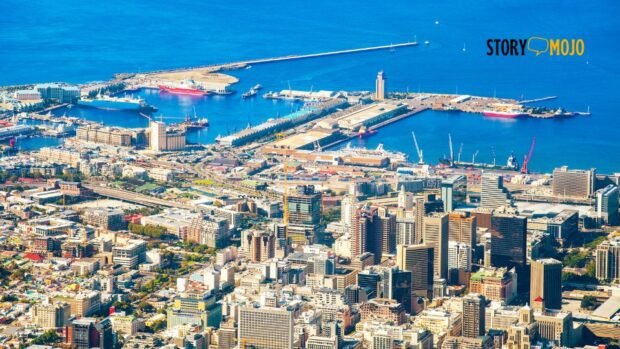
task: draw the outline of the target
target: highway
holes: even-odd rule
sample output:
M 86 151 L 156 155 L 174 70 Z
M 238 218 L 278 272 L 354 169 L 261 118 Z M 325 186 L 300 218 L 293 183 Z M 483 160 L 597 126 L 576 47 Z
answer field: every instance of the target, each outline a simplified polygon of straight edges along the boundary
M 159 206 L 177 208 L 192 210 L 196 209 L 196 207 L 180 203 L 173 201 L 165 200 L 150 196 L 124 190 L 106 187 L 95 184 L 83 184 L 84 187 L 92 190 L 97 194 L 104 196 L 147 206 Z

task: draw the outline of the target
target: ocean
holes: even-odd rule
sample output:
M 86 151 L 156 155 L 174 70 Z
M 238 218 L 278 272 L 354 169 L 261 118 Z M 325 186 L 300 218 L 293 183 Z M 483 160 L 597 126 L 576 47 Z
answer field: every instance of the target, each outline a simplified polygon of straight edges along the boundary
M 389 2 L 327 1 L 300 2 L 296 1 L 133 1 L 112 0 L 94 3 L 75 0 L 41 1 L 3 0 L 0 4 L 0 13 L 6 14 L 0 22 L 0 80 L 1 85 L 53 81 L 80 82 L 104 80 L 119 72 L 136 72 L 228 62 L 246 59 L 319 52 L 411 41 L 431 42 L 417 47 L 258 65 L 248 70 L 230 71 L 241 80 L 234 88 L 240 93 L 224 97 L 211 96 L 197 99 L 161 95 L 154 91 L 144 90 L 138 93 L 159 108 L 156 116 L 173 123 L 194 112 L 211 120 L 209 129 L 190 135 L 190 142 L 211 143 L 214 138 L 298 109 L 299 105 L 262 99 L 242 100 L 240 94 L 258 82 L 265 87 L 264 91 L 292 88 L 302 90 L 373 90 L 377 70 L 386 71 L 388 91 L 441 92 L 529 99 L 547 96 L 559 96 L 556 100 L 540 103 L 545 106 L 584 111 L 589 108 L 593 115 L 557 120 L 492 120 L 479 115 L 428 111 L 381 129 L 377 134 L 354 143 L 374 148 L 381 142 L 388 149 L 406 152 L 416 159 L 410 131 L 415 131 L 427 161 L 433 162 L 448 152 L 448 133 L 452 135 L 456 153 L 463 142 L 462 160 L 470 160 L 473 153 L 478 151 L 477 161 L 504 161 L 512 151 L 520 158 L 528 151 L 532 138 L 536 136 L 536 148 L 529 167 L 535 171 L 549 171 L 561 165 L 577 168 L 594 168 L 603 173 L 620 172 L 619 111 L 620 98 L 619 72 L 620 46 L 614 43 L 619 34 L 620 3 L 611 0 L 592 2 L 568 1 L 548 3 L 532 0 L 519 1 L 497 0 L 483 2 L 394 0 Z M 586 53 L 580 57 L 521 56 L 517 57 L 486 56 L 486 40 L 492 38 L 527 38 L 532 36 L 583 39 Z M 136 113 L 108 112 L 73 108 L 60 112 L 127 127 L 144 127 L 147 121 Z

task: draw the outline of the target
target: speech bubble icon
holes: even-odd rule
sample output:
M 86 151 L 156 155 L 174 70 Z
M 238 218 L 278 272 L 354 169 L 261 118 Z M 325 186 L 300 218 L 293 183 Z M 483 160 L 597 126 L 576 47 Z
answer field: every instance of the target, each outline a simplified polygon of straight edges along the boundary
M 528 41 L 527 49 L 537 54 L 535 55 L 538 56 L 543 53 L 548 51 L 549 48 L 549 44 L 548 39 L 539 37 L 531 37 Z

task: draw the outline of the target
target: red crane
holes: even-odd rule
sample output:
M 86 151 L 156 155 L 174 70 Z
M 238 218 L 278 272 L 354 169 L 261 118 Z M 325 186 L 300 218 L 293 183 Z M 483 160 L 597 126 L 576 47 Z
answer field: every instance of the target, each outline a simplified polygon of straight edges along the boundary
M 533 137 L 532 141 L 531 146 L 527 155 L 524 155 L 524 160 L 520 172 L 523 174 L 528 174 L 529 172 L 528 168 L 528 164 L 532 157 L 536 142 L 536 137 Z

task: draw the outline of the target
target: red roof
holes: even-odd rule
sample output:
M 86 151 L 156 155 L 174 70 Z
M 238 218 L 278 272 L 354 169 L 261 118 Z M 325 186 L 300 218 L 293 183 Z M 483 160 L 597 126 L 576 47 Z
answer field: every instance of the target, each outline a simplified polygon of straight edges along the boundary
M 533 300 L 536 302 L 542 302 L 543 300 L 544 299 L 540 297 L 540 296 L 537 297 Z
M 24 256 L 24 258 L 26 258 L 36 262 L 39 262 L 43 260 L 43 258 L 40 254 L 30 252 L 32 253 L 26 253 Z

